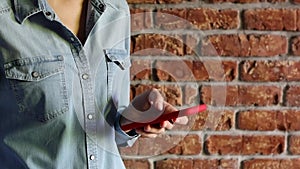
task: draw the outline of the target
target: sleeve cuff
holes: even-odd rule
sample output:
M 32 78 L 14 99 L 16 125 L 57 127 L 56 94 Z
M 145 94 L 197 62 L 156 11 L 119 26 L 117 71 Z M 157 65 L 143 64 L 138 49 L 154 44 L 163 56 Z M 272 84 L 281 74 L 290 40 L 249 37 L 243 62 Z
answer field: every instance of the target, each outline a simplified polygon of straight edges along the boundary
M 139 137 L 140 135 L 135 132 L 135 130 L 131 130 L 130 132 L 126 133 L 122 130 L 119 122 L 121 117 L 121 115 L 119 112 L 118 115 L 115 125 L 116 141 L 117 145 L 122 147 L 131 146 L 132 146 Z

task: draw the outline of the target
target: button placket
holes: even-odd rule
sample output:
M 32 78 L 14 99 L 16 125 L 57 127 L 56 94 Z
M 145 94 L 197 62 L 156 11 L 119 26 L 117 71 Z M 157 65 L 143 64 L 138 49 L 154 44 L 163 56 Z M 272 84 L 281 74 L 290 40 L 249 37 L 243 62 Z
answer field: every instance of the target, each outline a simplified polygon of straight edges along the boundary
M 77 53 L 76 54 L 75 61 L 78 66 L 78 71 L 80 78 L 82 88 L 83 92 L 82 99 L 83 97 L 84 111 L 84 117 L 85 115 L 84 122 L 85 126 L 84 126 L 86 134 L 86 145 L 88 164 L 89 168 L 96 168 L 98 163 L 97 160 L 96 156 L 98 152 L 96 141 L 97 143 L 96 130 L 96 124 L 95 111 L 96 113 L 94 102 L 93 103 L 94 97 L 92 81 L 90 75 L 90 70 L 86 55 L 85 56 L 84 51 L 80 50 L 80 52 L 76 50 L 73 51 Z

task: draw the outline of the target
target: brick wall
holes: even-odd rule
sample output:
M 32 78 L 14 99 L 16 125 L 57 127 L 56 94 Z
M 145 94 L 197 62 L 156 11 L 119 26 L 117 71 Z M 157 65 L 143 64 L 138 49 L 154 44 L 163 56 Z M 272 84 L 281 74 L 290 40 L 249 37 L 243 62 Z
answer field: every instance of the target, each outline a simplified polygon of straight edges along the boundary
M 190 117 L 189 125 L 179 126 L 163 135 L 153 139 L 140 138 L 133 147 L 120 149 L 127 169 L 261 169 L 265 168 L 274 169 L 300 169 L 300 111 L 298 107 L 300 103 L 300 32 L 300 0 L 294 0 L 186 0 L 128 0 L 131 10 L 132 28 L 131 47 L 132 61 L 131 78 L 132 82 L 131 91 L 131 98 L 152 86 L 160 89 L 165 96 L 167 101 L 179 108 L 191 106 L 200 103 L 204 103 L 210 106 L 207 111 L 196 116 Z

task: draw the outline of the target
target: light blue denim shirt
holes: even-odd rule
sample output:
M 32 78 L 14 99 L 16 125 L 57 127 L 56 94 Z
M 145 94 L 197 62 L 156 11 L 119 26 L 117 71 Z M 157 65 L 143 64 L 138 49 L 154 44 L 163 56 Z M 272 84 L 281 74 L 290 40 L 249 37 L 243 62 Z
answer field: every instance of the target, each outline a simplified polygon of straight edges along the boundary
M 129 50 L 129 36 L 130 32 L 129 23 L 129 10 L 125 0 L 90 0 L 90 14 L 87 20 L 87 39 L 84 45 L 60 22 L 58 17 L 45 0 L 1 0 L 0 5 L 0 135 L 0 169 L 22 169 L 26 168 L 35 169 L 123 169 L 124 165 L 118 151 L 118 146 L 125 146 L 132 145 L 137 137 L 128 135 L 121 130 L 119 124 L 120 114 L 129 103 L 129 69 L 130 65 Z

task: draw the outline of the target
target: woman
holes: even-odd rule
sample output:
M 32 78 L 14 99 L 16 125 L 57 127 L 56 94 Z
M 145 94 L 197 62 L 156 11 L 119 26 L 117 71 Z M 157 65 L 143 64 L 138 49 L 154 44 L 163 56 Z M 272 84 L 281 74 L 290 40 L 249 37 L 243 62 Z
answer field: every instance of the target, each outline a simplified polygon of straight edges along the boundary
M 117 146 L 131 146 L 139 136 L 148 137 L 155 137 L 174 126 L 168 120 L 159 125 L 149 126 L 129 131 L 122 131 L 120 125 L 136 121 L 152 120 L 163 113 L 168 113 L 176 109 L 164 101 L 158 91 L 154 89 L 146 92 L 136 98 L 129 105 L 129 69 L 130 65 L 129 50 L 130 29 L 128 7 L 125 0 L 2 0 L 0 4 L 0 132 L 0 168 L 9 169 L 38 168 L 42 169 L 49 168 L 73 169 L 96 168 L 102 169 L 124 168 Z M 178 118 L 177 122 L 183 123 L 187 118 Z

